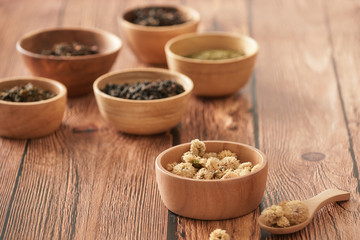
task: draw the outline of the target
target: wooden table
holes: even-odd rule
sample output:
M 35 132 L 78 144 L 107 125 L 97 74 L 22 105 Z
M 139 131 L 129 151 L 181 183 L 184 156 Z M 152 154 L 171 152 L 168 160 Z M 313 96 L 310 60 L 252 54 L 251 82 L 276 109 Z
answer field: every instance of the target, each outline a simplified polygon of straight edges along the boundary
M 359 176 L 360 154 L 360 27 L 360 0 L 305 0 L 299 1 L 261 0 L 184 0 L 171 2 L 193 6 L 202 16 L 200 31 L 230 31 L 250 35 L 258 41 L 260 49 L 255 71 L 250 82 L 237 94 L 224 98 L 208 99 L 192 97 L 189 108 L 180 125 L 164 134 L 152 136 L 132 136 L 117 132 L 102 119 L 92 94 L 69 100 L 61 128 L 50 136 L 38 139 L 16 140 L 0 138 L 0 239 L 208 239 L 209 233 L 216 228 L 226 229 L 233 239 L 358 239 L 360 235 L 360 180 Z M 176 144 L 187 142 L 195 138 L 236 141 L 253 145 L 266 153 L 269 163 L 269 174 L 263 201 L 257 210 L 243 217 L 224 221 L 200 221 L 179 217 L 168 211 L 161 201 L 155 180 L 154 159 L 160 152 Z M 116 20 L 117 14 L 130 6 L 151 1 L 109 0 L 47 0 L 0 0 L 0 77 L 30 75 L 15 49 L 16 40 L 27 32 L 45 27 L 64 26 L 87 26 L 101 28 L 122 36 Z M 269 235 L 261 231 L 256 221 L 262 209 L 286 199 L 306 199 L 328 188 L 340 188 L 351 192 L 351 201 L 327 205 L 322 209 L 307 228 L 295 234 L 281 237 Z M 143 66 L 125 43 L 112 70 Z

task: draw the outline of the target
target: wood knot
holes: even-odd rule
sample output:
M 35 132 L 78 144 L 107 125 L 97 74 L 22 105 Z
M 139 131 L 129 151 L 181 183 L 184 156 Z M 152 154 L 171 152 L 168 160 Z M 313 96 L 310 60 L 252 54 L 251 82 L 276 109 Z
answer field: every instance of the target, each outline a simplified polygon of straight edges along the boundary
M 302 159 L 309 161 L 319 161 L 323 160 L 326 156 L 322 153 L 316 152 L 310 152 L 302 154 Z

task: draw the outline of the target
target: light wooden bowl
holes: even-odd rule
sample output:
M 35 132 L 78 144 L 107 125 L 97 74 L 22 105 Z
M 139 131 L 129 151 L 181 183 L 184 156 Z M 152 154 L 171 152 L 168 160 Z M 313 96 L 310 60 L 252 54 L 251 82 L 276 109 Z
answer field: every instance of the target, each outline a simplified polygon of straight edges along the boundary
M 268 165 L 265 155 L 258 150 L 250 146 L 240 143 L 224 141 L 205 141 L 207 152 L 218 152 L 227 149 L 236 153 L 241 162 L 251 161 L 254 165 L 260 163 L 261 165 L 260 169 L 247 175 L 235 178 L 220 180 L 199 180 L 178 176 L 166 170 L 167 163 L 179 162 L 183 153 L 189 150 L 191 143 L 182 144 L 168 149 L 161 153 L 156 159 L 155 165 L 157 182 L 161 197 L 166 207 L 171 211 L 179 215 L 186 217 L 203 220 L 217 220 L 233 218 L 245 215 L 249 213 L 258 207 L 263 196 L 267 179 Z
M 166 60 L 164 48 L 167 41 L 176 36 L 186 33 L 196 32 L 200 19 L 199 13 L 195 10 L 186 6 L 174 5 L 162 5 L 150 4 L 152 5 L 140 6 L 137 8 L 158 7 L 175 7 L 184 15 L 187 20 L 185 23 L 176 25 L 156 27 L 148 26 L 144 26 L 132 23 L 128 20 L 131 18 L 133 12 L 136 8 L 128 10 L 118 18 L 119 25 L 127 40 L 127 41 L 134 52 L 140 60 L 146 63 L 159 64 L 166 64 Z
M 79 96 L 91 92 L 93 82 L 96 78 L 109 71 L 115 61 L 118 54 L 121 48 L 122 44 L 121 40 L 116 36 L 103 30 L 87 28 L 54 28 L 50 29 L 46 29 L 30 33 L 25 35 L 17 42 L 16 47 L 20 53 L 27 67 L 33 75 L 54 79 L 61 82 L 67 87 L 69 96 Z M 74 41 L 87 45 L 97 45 L 99 48 L 99 53 L 97 54 L 82 56 L 47 56 L 40 54 L 42 50 L 51 49 L 54 44 L 65 42 L 72 42 Z
M 165 50 L 169 69 L 180 72 L 190 77 L 194 83 L 194 95 L 213 97 L 230 95 L 236 92 L 247 83 L 250 78 L 253 71 L 258 50 L 258 44 L 254 39 L 234 33 L 219 33 L 204 33 L 198 34 L 196 33 L 179 36 L 172 39 L 165 45 Z M 245 56 L 230 59 L 220 60 L 203 60 L 193 59 L 184 57 L 197 52 L 211 49 L 230 49 L 239 51 L 245 53 Z
M 188 103 L 193 87 L 192 81 L 187 77 L 179 73 L 159 68 L 139 68 L 137 69 L 132 69 L 119 71 L 106 74 L 100 77 L 95 81 L 93 86 L 96 99 L 101 115 L 119 131 L 132 134 L 145 135 L 160 133 L 172 128 L 176 126 L 180 121 L 187 108 Z M 114 97 L 107 94 L 101 91 L 107 83 L 133 83 L 146 80 L 155 81 L 161 79 L 165 79 L 174 80 L 184 86 L 185 92 L 175 96 L 162 99 L 152 100 L 131 100 Z
M 7 89 L 16 86 L 31 83 L 35 86 L 58 94 L 55 97 L 45 100 L 33 102 L 12 102 L 0 100 L 0 136 L 11 138 L 24 139 L 42 137 L 50 134 L 60 127 L 66 106 L 66 97 L 67 91 L 64 85 L 56 81 L 44 78 L 34 77 L 16 77 L 12 78 L 0 79 L 0 89 Z

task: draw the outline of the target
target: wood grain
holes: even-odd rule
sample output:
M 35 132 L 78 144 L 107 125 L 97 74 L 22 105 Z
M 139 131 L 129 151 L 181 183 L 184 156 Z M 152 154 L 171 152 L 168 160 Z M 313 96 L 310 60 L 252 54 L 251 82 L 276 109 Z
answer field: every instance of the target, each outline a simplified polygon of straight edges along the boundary
M 34 239 L 38 238 L 49 239 L 53 238 L 82 239 L 165 239 L 167 219 L 166 221 L 167 210 L 161 203 L 155 180 L 154 163 L 157 154 L 172 145 L 172 138 L 169 133 L 150 137 L 134 137 L 117 133 L 115 129 L 109 128 L 100 116 L 93 95 L 70 100 L 63 124 L 60 130 L 50 137 L 30 141 L 22 163 L 21 156 L 24 150 L 24 144 L 17 144 L 12 141 L 7 151 L 2 151 L 2 156 L 6 157 L 10 150 L 15 158 L 16 149 L 19 148 L 18 164 L 6 165 L 2 176 L 9 174 L 13 177 L 8 179 L 12 186 L 16 185 L 12 196 L 12 188 L 3 188 L 7 185 L 1 185 L 2 192 L 7 196 L 1 199 L 7 208 L 1 208 L 4 217 L 8 211 L 8 218 L 1 218 L 2 224 L 6 219 L 7 223 L 2 229 L 3 233 L 0 238 L 9 239 Z M 84 16 L 75 14 L 67 14 L 67 9 L 74 9 L 71 4 L 78 4 L 89 11 L 97 12 L 96 5 L 91 5 L 87 2 L 63 1 L 58 10 L 51 9 L 55 17 L 59 16 L 58 22 L 61 26 L 66 23 L 76 24 L 77 19 L 81 22 Z M 88 25 L 102 27 L 101 20 L 90 17 L 91 21 L 99 20 Z M 142 65 L 136 62 L 132 62 L 125 56 L 127 64 L 134 66 Z M 41 11 L 50 9 L 42 8 L 40 2 L 33 2 Z M 3 146 L 9 145 L 6 141 L 1 139 Z M 26 32 L 32 29 L 22 29 L 20 33 Z M 117 9 L 109 0 L 110 6 Z M 16 177 L 19 170 L 22 176 Z M 14 12 L 22 10 L 14 8 Z M 114 15 L 108 18 L 116 19 Z M 115 4 L 121 5 L 121 1 Z M 18 74 L 20 70 L 13 73 Z
M 360 29 L 351 27 L 357 25 L 360 19 L 358 12 L 360 9 L 360 5 L 358 1 L 348 1 L 344 2 L 334 1 L 330 2 L 324 1 L 324 9 L 326 17 L 329 34 L 329 40 L 333 49 L 332 54 L 332 62 L 334 70 L 334 74 L 337 80 L 339 97 L 341 102 L 344 120 L 346 124 L 349 144 L 347 151 L 351 156 L 351 163 L 349 167 L 350 172 L 349 174 L 354 180 L 348 183 L 348 189 L 351 190 L 352 199 L 349 207 L 351 215 L 350 221 L 356 225 L 360 225 L 360 214 L 359 210 L 360 202 L 360 176 L 359 178 L 360 166 L 359 156 L 360 152 L 360 101 L 357 90 L 360 86 L 359 78 L 360 74 L 358 66 L 360 62 L 359 53 L 360 49 L 357 40 L 360 36 Z M 344 238 L 350 239 L 354 236 L 360 236 L 360 228 L 352 227 L 348 220 L 340 225 L 343 230 Z
M 193 106 L 186 117 L 182 121 L 179 131 L 179 142 L 188 142 L 195 138 L 206 140 L 222 140 L 235 141 L 255 146 L 254 121 L 253 116 L 252 89 L 252 83 L 248 83 L 244 88 L 232 96 L 223 98 L 211 99 L 196 97 L 190 104 Z M 213 0 L 215 1 L 186 1 L 186 3 L 198 10 L 202 18 L 202 21 L 199 27 L 200 31 L 231 31 L 244 34 L 249 34 L 248 9 L 248 1 L 222 2 L 224 1 Z M 177 231 L 167 239 L 208 239 L 209 235 L 214 229 L 219 228 L 225 229 L 233 239 L 258 239 L 261 230 L 256 226 L 256 220 L 260 210 L 257 210 L 252 213 L 242 217 L 229 220 L 219 221 L 202 221 L 179 217 L 177 219 Z M 209 7 L 204 8 L 205 5 Z
M 57 15 L 52 15 L 52 9 L 57 8 L 57 3 L 37 1 L 32 1 L 33 5 L 29 6 L 25 4 L 19 4 L 18 2 L 6 0 L 0 0 L 0 26 L 1 32 L 0 37 L 0 41 L 3 47 L 0 53 L 0 59 L 6 59 L 0 66 L 0 76 L 4 77 L 24 75 L 29 75 L 26 69 L 22 64 L 20 57 L 16 52 L 15 47 L 16 42 L 24 32 L 39 27 L 43 27 L 47 24 L 56 24 Z M 27 140 L 12 140 L 0 138 L 0 176 L 1 180 L 0 189 L 0 239 L 3 238 L 4 230 L 9 222 L 10 214 L 9 210 L 13 204 L 16 190 L 23 167 L 23 160 L 22 156 L 27 148 Z M 34 6 L 42 4 L 43 11 L 39 12 L 37 15 L 33 16 Z M 34 21 L 25 21 L 30 18 Z M 46 23 L 41 19 L 47 19 Z M 15 28 L 9 26 L 17 26 Z
M 319 0 L 310 1 L 212 0 L 176 0 L 170 2 L 186 4 L 198 10 L 201 16 L 200 31 L 228 31 L 252 35 L 259 43 L 260 49 L 252 81 L 243 89 L 230 97 L 212 99 L 191 97 L 189 110 L 177 127 L 164 134 L 145 137 L 118 133 L 101 118 L 92 94 L 69 101 L 61 128 L 49 137 L 19 141 L 0 138 L 0 239 L 172 239 L 206 239 L 215 228 L 226 229 L 233 239 L 355 239 L 360 235 L 359 158 L 360 153 L 359 70 L 359 5 L 359 1 Z M 188 142 L 194 139 L 236 141 L 259 147 L 268 157 L 269 171 L 266 193 L 259 209 L 243 217 L 222 221 L 200 221 L 179 217 L 167 211 L 160 198 L 155 181 L 154 161 L 157 154 L 174 144 Z M 16 52 L 15 43 L 24 33 L 45 27 L 66 26 L 98 27 L 123 37 L 116 20 L 117 15 L 128 7 L 162 0 L 118 0 L 98 1 L 94 0 L 26 1 L 0 0 L 0 41 L 2 45 L 0 71 L 0 78 L 30 74 Z M 280 237 L 264 234 L 256 223 L 261 209 L 285 199 L 307 199 L 328 188 L 338 188 L 351 191 L 350 201 L 323 207 L 308 227 L 298 233 Z M 138 61 L 126 42 L 112 70 L 146 65 Z
M 337 188 L 347 190 L 355 194 L 354 188 L 358 181 L 352 173 L 353 163 L 349 150 L 349 141 L 338 91 L 338 87 L 331 59 L 331 48 L 323 5 L 323 1 L 301 2 L 292 2 L 284 1 L 279 4 L 269 1 L 253 1 L 253 17 L 254 37 L 258 39 L 262 50 L 258 60 L 257 83 L 258 100 L 260 149 L 264 151 L 269 160 L 269 175 L 267 189 L 262 207 L 288 199 L 306 199 L 328 188 Z M 324 207 L 315 217 L 309 227 L 295 234 L 288 236 L 293 239 L 310 238 L 326 238 L 347 239 L 350 229 L 349 222 L 355 223 L 358 219 L 356 211 L 360 205 L 351 199 L 349 202 Z M 312 157 L 304 158 L 305 154 Z M 274 12 L 278 13 L 275 18 Z
M 2 138 L 0 142 L 0 175 L 2 179 L 0 186 L 0 223 L 0 227 L 2 230 L 7 223 L 9 216 L 8 207 L 12 205 L 14 198 L 14 188 L 17 188 L 19 175 L 21 174 L 22 164 L 23 164 L 22 157 L 27 145 L 25 140 L 11 140 Z M 0 236 L 3 235 L 2 231 Z
M 328 2 L 324 1 L 324 7 L 329 33 L 329 39 L 333 49 L 332 54 L 332 62 L 334 69 L 334 73 L 337 80 L 339 96 L 342 102 L 342 106 L 344 113 L 344 121 L 346 122 L 347 126 L 349 141 L 349 151 L 352 156 L 353 164 L 353 176 L 359 179 L 355 187 L 354 185 L 354 194 L 360 194 L 360 178 L 359 180 L 360 164 L 358 158 L 360 151 L 360 120 L 360 101 L 357 90 L 360 86 L 359 77 L 360 79 L 360 72 L 357 67 L 360 62 L 360 58 L 359 54 L 360 49 L 357 40 L 360 36 L 360 30 L 356 28 L 348 28 L 345 26 L 353 26 L 359 22 L 360 18 L 359 14 L 356 14 L 360 7 L 359 2 L 353 1 L 348 1 L 344 3 L 340 3 L 339 1 Z

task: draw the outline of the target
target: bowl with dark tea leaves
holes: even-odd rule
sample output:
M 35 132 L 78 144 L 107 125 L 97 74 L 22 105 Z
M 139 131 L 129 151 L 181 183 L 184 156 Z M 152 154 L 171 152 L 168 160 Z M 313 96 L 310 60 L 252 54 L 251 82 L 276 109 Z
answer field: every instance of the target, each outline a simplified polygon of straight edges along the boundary
M 166 42 L 173 37 L 186 33 L 196 32 L 200 20 L 200 16 L 198 12 L 190 7 L 178 5 L 159 5 L 150 4 L 152 5 L 141 6 L 127 10 L 119 16 L 118 21 L 122 31 L 130 46 L 138 58 L 145 63 L 158 64 L 166 64 L 166 59 L 164 49 Z
M 234 33 L 220 32 L 214 32 L 212 33 L 195 33 L 185 34 L 174 38 L 168 41 L 165 47 L 166 56 L 169 69 L 177 71 L 190 77 L 194 83 L 194 94 L 201 96 L 211 97 L 224 96 L 232 94 L 236 92 L 248 82 L 253 71 L 257 54 L 259 49 L 257 42 L 250 37 Z
M 149 135 L 164 132 L 174 127 L 180 122 L 182 117 L 186 111 L 189 99 L 191 95 L 193 84 L 189 78 L 182 74 L 165 69 L 155 68 L 139 68 L 137 69 L 127 69 L 106 74 L 98 78 L 93 85 L 94 92 L 101 115 L 114 127 L 121 132 L 140 135 Z
M 53 28 L 38 31 L 27 34 L 20 39 L 16 45 L 17 49 L 20 53 L 26 65 L 32 74 L 36 76 L 51 78 L 61 82 L 67 87 L 69 96 L 79 96 L 90 92 L 92 88 L 92 84 L 96 78 L 110 70 L 121 48 L 122 44 L 121 40 L 113 34 L 102 30 L 90 28 Z
M 0 79 L 0 136 L 11 138 L 22 139 L 42 137 L 50 134 L 59 128 L 62 121 L 66 105 L 66 100 L 67 90 L 65 86 L 59 82 L 49 79 L 37 77 L 13 77 L 13 78 Z

